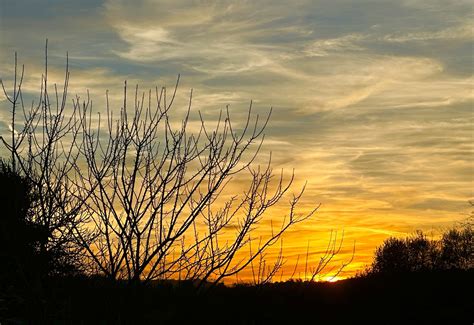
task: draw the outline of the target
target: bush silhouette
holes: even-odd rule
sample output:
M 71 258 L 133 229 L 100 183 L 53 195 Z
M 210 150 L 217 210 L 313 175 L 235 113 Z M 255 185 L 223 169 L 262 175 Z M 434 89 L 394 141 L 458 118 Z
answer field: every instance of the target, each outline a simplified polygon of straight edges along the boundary
M 43 249 L 51 235 L 47 227 L 34 221 L 33 214 L 33 208 L 37 201 L 37 197 L 29 180 L 14 170 L 10 164 L 4 161 L 0 161 L 0 194 L 2 211 L 0 215 L 0 259 L 2 263 L 0 274 L 0 283 L 17 287 L 27 287 L 36 286 L 46 276 L 58 274 L 71 274 L 75 269 L 67 259 L 65 254 L 59 250 L 49 250 Z
M 16 173 L 12 169 L 6 162 L 0 161 L 0 192 L 2 211 L 0 218 L 0 259 L 2 260 L 1 277 L 2 283 L 19 284 L 28 284 L 32 278 L 32 272 L 38 272 L 43 264 L 39 252 L 40 244 L 47 235 L 40 227 L 30 222 L 30 208 L 34 201 L 34 196 L 31 190 L 31 186 L 27 180 Z

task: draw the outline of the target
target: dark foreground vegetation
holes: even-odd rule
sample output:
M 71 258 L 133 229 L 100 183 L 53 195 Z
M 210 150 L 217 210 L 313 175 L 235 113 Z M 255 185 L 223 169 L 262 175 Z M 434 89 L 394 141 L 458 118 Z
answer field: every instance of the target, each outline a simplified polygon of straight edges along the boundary
M 15 323 L 41 323 L 88 324 L 92 323 L 113 324 L 172 324 L 176 323 L 217 324 L 255 324 L 266 323 L 307 324 L 352 323 L 359 321 L 387 324 L 425 323 L 468 324 L 472 322 L 474 309 L 472 271 L 439 271 L 384 275 L 372 275 L 330 283 L 304 282 L 294 281 L 266 284 L 262 286 L 249 286 L 241 285 L 233 287 L 218 286 L 209 292 L 198 294 L 191 283 L 167 283 L 133 287 L 120 283 L 97 278 L 50 279 L 45 284 L 42 296 L 34 298 L 2 291 L 2 324 Z

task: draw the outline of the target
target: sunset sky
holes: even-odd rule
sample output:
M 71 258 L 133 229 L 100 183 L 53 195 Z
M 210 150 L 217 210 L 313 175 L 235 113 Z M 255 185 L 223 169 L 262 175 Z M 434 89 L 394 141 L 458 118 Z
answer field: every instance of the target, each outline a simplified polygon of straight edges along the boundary
M 98 108 L 103 101 L 106 89 L 119 99 L 124 79 L 145 89 L 159 85 L 173 85 L 179 73 L 181 77 L 176 110 L 184 110 L 190 89 L 194 91 L 193 108 L 204 112 L 209 120 L 215 119 L 219 110 L 228 105 L 237 120 L 253 100 L 256 112 L 264 114 L 273 106 L 273 113 L 268 127 L 261 162 L 265 161 L 271 150 L 274 169 L 296 170 L 295 192 L 304 181 L 308 182 L 302 210 L 321 203 L 321 208 L 311 220 L 291 230 L 284 239 L 288 271 L 299 253 L 304 255 L 309 241 L 314 262 L 325 248 L 331 229 L 345 234 L 344 248 L 338 262 L 350 255 L 355 240 L 355 258 L 345 274 L 350 275 L 370 262 L 375 247 L 389 236 L 405 236 L 420 228 L 435 235 L 455 222 L 463 220 L 472 208 L 468 202 L 473 196 L 473 2 L 469 0 L 275 1 L 149 1 L 53 0 L 49 1 L 5 0 L 0 5 L 0 78 L 10 81 L 14 51 L 18 52 L 20 62 L 25 64 L 25 92 L 32 94 L 37 90 L 43 64 L 45 39 L 49 38 L 49 56 L 52 78 L 60 83 L 67 50 L 70 58 L 71 78 L 70 93 L 84 95 L 87 88 Z M 2 94 L 0 98 L 0 134 L 8 132 L 9 109 Z

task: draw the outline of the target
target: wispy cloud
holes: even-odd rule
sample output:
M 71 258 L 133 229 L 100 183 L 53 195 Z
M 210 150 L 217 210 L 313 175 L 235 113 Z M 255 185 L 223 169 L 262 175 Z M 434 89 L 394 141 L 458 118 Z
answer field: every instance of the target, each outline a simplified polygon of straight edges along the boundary
M 412 42 L 435 41 L 440 41 L 459 40 L 472 41 L 474 30 L 474 24 L 471 18 L 469 21 L 457 26 L 454 26 L 434 31 L 420 31 L 408 33 L 396 33 L 385 35 L 383 38 L 383 40 L 391 42 Z
M 304 52 L 309 56 L 327 56 L 333 53 L 337 53 L 351 51 L 361 51 L 364 49 L 357 43 L 367 38 L 366 36 L 361 34 L 349 34 L 336 38 L 317 40 L 306 47 Z

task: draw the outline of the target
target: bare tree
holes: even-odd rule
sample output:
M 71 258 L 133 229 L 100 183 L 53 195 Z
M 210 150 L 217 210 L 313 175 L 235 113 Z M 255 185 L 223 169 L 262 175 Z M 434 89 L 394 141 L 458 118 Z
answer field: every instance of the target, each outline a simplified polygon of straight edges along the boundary
M 5 96 L 11 106 L 10 142 L 3 137 L 0 139 L 11 155 L 11 164 L 13 172 L 26 177 L 32 186 L 32 191 L 35 196 L 34 204 L 28 221 L 42 228 L 45 235 L 40 245 L 40 255 L 47 259 L 45 273 L 68 272 L 80 266 L 80 259 L 78 246 L 74 245 L 74 230 L 84 221 L 79 212 L 80 207 L 69 194 L 69 186 L 68 175 L 75 165 L 79 154 L 74 150 L 77 133 L 74 133 L 76 120 L 76 111 L 68 112 L 66 103 L 69 78 L 68 63 L 66 63 L 65 75 L 61 93 L 55 83 L 52 99 L 48 90 L 48 64 L 46 55 L 45 68 L 39 89 L 39 100 L 27 109 L 23 99 L 22 87 L 24 75 L 24 65 L 18 72 L 17 55 L 15 52 L 13 88 L 9 93 L 1 79 L 0 82 Z
M 330 278 L 331 280 L 334 279 L 353 261 L 355 253 L 355 242 L 354 242 L 351 256 L 348 260 L 342 261 L 340 265 L 336 266 L 334 265 L 330 266 L 333 260 L 341 251 L 344 240 L 344 231 L 343 231 L 340 239 L 338 241 L 338 235 L 336 231 L 331 231 L 329 240 L 326 249 L 322 255 L 320 256 L 319 261 L 316 265 L 310 266 L 309 271 L 311 276 L 310 281 L 314 281 L 318 277 L 324 276 Z M 307 275 L 308 267 L 309 245 L 308 241 L 308 248 L 306 258 L 305 276 Z
M 195 135 L 187 131 L 191 108 L 191 92 L 187 112 L 179 127 L 173 127 L 170 116 L 170 109 L 176 93 L 177 84 L 168 105 L 165 88 L 155 90 L 154 104 L 150 93 L 139 96 L 136 88 L 131 113 L 127 105 L 127 86 L 125 82 L 123 107 L 116 122 L 107 104 L 106 139 L 102 142 L 100 120 L 95 130 L 90 119 L 90 101 L 81 104 L 77 97 L 73 106 L 82 113 L 82 129 L 75 132 L 84 136 L 78 144 L 78 150 L 85 159 L 85 167 L 78 163 L 72 180 L 75 190 L 72 194 L 85 203 L 83 212 L 94 225 L 95 240 L 92 246 L 84 245 L 93 264 L 103 273 L 113 278 L 125 278 L 131 281 L 161 279 L 180 275 L 185 279 L 208 281 L 211 277 L 215 281 L 234 275 L 246 267 L 268 247 L 275 243 L 285 230 L 312 215 L 316 209 L 303 216 L 295 215 L 295 208 L 302 195 L 303 190 L 291 201 L 289 214 L 277 230 L 264 240 L 260 240 L 258 248 L 243 260 L 235 260 L 237 253 L 251 241 L 251 233 L 262 219 L 266 210 L 277 203 L 288 190 L 293 180 L 293 175 L 285 184 L 282 173 L 271 189 L 273 175 L 270 162 L 264 167 L 251 167 L 262 145 L 263 135 L 270 113 L 260 125 L 258 115 L 253 123 L 250 105 L 244 127 L 238 134 L 233 126 L 229 111 L 221 112 L 216 127 L 210 131 L 200 114 L 200 129 Z M 241 196 L 235 195 L 228 199 L 223 197 L 222 192 L 233 176 L 240 175 L 247 170 L 250 178 L 248 187 Z M 225 232 L 226 238 L 220 239 Z
M 343 261 L 336 265 L 334 258 L 341 253 L 342 246 L 344 242 L 344 230 L 338 240 L 338 232 L 331 230 L 329 240 L 326 248 L 319 257 L 319 260 L 314 264 L 310 262 L 310 241 L 308 241 L 305 257 L 304 274 L 303 278 L 311 282 L 323 279 L 327 279 L 331 280 L 336 279 L 347 266 L 352 263 L 355 255 L 355 241 L 354 241 L 351 255 L 347 260 Z M 296 279 L 301 280 L 301 274 L 297 279 L 295 276 L 299 266 L 300 256 L 298 253 L 295 265 L 289 279 L 290 281 Z M 281 277 L 283 277 L 282 273 Z
M 274 262 L 269 265 L 266 258 L 266 253 L 260 254 L 256 260 L 255 267 L 253 261 L 251 261 L 250 265 L 252 273 L 252 284 L 255 286 L 262 286 L 273 281 L 273 279 L 279 270 L 283 272 L 282 268 L 285 263 L 283 256 L 283 242 L 281 239 L 280 244 L 280 249 L 278 255 L 274 258 Z M 252 256 L 251 242 L 249 242 L 250 256 Z
M 115 117 L 106 91 L 106 117 L 92 115 L 92 102 L 89 97 L 82 101 L 77 95 L 72 101 L 72 108 L 68 110 L 67 100 L 69 73 L 67 63 L 62 94 L 54 84 L 55 105 L 51 104 L 48 90 L 47 55 L 45 72 L 42 79 L 39 103 L 26 110 L 23 103 L 21 88 L 23 72 L 17 84 L 16 59 L 15 55 L 15 80 L 12 95 L 5 94 L 12 105 L 12 123 L 11 142 L 1 139 L 12 156 L 12 163 L 31 179 L 42 196 L 34 217 L 50 229 L 52 235 L 44 249 L 62 244 L 69 251 L 81 251 L 81 262 L 90 272 L 102 274 L 114 279 L 127 279 L 132 282 L 177 278 L 216 283 L 247 268 L 281 237 L 288 228 L 309 218 L 318 207 L 304 214 L 295 212 L 305 187 L 290 200 L 288 212 L 272 230 L 270 235 L 257 238 L 255 230 L 267 216 L 265 212 L 280 201 L 289 190 L 294 179 L 294 173 L 286 182 L 282 172 L 275 178 L 271 166 L 271 158 L 263 168 L 255 163 L 264 139 L 264 131 L 271 115 L 271 110 L 263 119 L 253 114 L 251 103 L 243 125 L 238 128 L 232 121 L 228 107 L 220 112 L 216 126 L 210 129 L 199 112 L 198 131 L 191 133 L 188 126 L 194 122 L 191 118 L 192 90 L 185 115 L 177 125 L 174 121 L 171 113 L 179 82 L 179 76 L 171 95 L 167 96 L 166 88 L 140 93 L 137 85 L 130 105 L 129 90 L 125 81 L 123 92 L 123 105 Z M 229 197 L 225 195 L 225 189 L 234 178 L 248 178 L 247 187 Z M 17 131 L 16 111 L 22 107 L 24 127 Z M 253 241 L 259 243 L 250 250 L 245 249 Z M 277 262 L 274 268 L 279 268 L 282 264 Z

